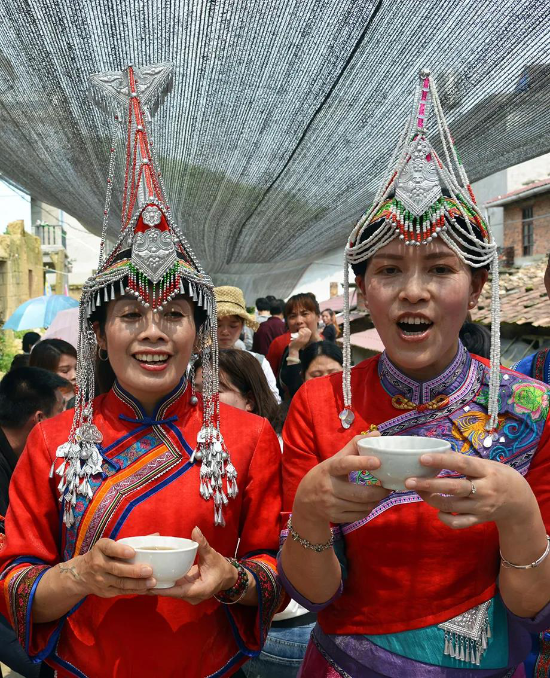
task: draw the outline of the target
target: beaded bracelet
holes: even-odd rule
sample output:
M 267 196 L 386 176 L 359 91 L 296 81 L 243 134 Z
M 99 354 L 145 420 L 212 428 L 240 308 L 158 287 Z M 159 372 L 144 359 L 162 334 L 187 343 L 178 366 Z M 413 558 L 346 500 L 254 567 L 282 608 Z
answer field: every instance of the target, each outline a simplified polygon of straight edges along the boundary
M 331 528 L 331 537 L 326 543 L 322 544 L 313 544 L 308 540 L 303 538 L 293 529 L 291 521 L 291 517 L 288 519 L 287 528 L 292 539 L 300 544 L 303 548 L 315 551 L 315 552 L 320 553 L 332 547 L 334 543 L 334 534 Z
M 233 604 L 237 603 L 246 595 L 249 585 L 248 571 L 235 559 L 233 558 L 226 557 L 226 560 L 237 569 L 237 579 L 234 585 L 228 589 L 220 591 L 213 597 L 219 602 L 225 604 Z
M 512 563 L 503 557 L 500 551 L 501 562 L 503 567 L 508 568 L 519 569 L 523 570 L 535 568 L 537 567 L 547 558 L 550 553 L 550 536 L 547 535 L 547 545 L 545 550 L 543 554 L 538 559 L 531 563 L 527 565 L 517 565 Z

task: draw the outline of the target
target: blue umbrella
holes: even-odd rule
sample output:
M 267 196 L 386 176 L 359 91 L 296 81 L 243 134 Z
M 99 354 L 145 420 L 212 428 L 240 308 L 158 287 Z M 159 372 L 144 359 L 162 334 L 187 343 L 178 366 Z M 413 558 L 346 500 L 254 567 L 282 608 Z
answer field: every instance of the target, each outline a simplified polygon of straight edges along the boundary
M 80 305 L 78 301 L 66 295 L 46 295 L 31 299 L 19 306 L 4 324 L 2 329 L 21 330 L 40 328 L 47 328 L 51 323 L 59 311 Z

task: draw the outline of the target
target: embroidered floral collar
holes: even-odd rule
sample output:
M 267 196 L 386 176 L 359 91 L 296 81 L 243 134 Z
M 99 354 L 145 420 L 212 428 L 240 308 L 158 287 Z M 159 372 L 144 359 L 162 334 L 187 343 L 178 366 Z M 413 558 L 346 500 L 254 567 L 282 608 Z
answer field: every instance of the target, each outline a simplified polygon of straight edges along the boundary
M 439 395 L 453 393 L 463 384 L 468 374 L 471 362 L 471 356 L 460 341 L 457 354 L 443 373 L 431 380 L 423 382 L 418 382 L 402 373 L 390 360 L 385 351 L 381 355 L 378 366 L 378 373 L 382 386 L 391 397 L 401 395 L 416 405 L 430 402 Z

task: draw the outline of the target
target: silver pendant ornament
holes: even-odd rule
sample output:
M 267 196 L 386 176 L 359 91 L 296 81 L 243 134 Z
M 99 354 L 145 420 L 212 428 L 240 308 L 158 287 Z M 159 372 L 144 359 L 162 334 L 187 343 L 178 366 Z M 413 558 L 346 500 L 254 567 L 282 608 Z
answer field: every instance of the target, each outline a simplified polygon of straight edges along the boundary
M 207 501 L 213 499 L 215 508 L 214 525 L 225 527 L 225 520 L 223 516 L 223 506 L 228 505 L 228 498 L 234 499 L 238 495 L 237 472 L 231 461 L 223 440 L 220 433 L 211 429 L 202 428 L 197 435 L 197 446 L 191 458 L 191 462 L 201 461 L 200 476 L 200 486 L 199 491 L 202 498 Z
M 491 602 L 490 600 L 463 613 L 444 623 L 437 626 L 444 631 L 444 643 L 443 654 L 464 663 L 479 666 L 492 636 L 488 613 Z
M 427 246 L 438 237 L 467 265 L 476 268 L 491 266 L 491 325 L 492 329 L 491 342 L 487 432 L 492 435 L 498 427 L 500 376 L 500 306 L 497 244 L 476 203 L 474 195 L 445 119 L 434 81 L 429 70 L 423 69 L 419 75 L 412 113 L 407 122 L 385 172 L 383 180 L 370 208 L 361 217 L 350 235 L 345 249 L 344 268 L 343 389 L 344 411 L 339 415 L 345 428 L 352 403 L 349 298 L 349 266 L 367 261 L 380 249 L 397 238 L 410 247 Z M 431 111 L 437 122 L 438 146 L 443 150 L 440 158 L 429 138 L 426 124 Z M 496 438 L 486 436 L 484 446 L 491 446 Z

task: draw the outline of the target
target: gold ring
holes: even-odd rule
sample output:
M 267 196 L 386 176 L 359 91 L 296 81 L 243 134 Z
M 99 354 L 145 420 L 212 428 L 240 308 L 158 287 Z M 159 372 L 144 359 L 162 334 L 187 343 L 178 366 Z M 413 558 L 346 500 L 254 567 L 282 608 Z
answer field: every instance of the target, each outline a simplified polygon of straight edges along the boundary
M 477 491 L 476 487 L 474 483 L 471 479 L 467 479 L 471 484 L 471 488 L 469 494 L 466 496 L 469 497 L 476 494 Z

